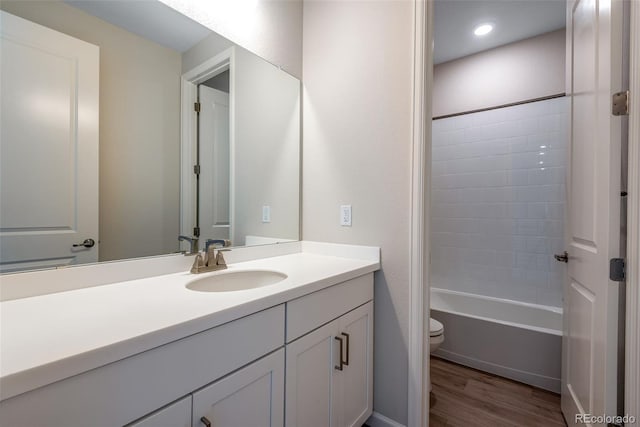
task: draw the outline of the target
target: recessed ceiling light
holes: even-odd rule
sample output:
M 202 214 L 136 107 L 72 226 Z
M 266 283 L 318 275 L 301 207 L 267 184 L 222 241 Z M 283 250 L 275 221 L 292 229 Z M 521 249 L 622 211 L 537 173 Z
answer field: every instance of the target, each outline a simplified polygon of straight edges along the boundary
M 493 30 L 493 25 L 489 24 L 484 24 L 477 26 L 474 30 L 474 34 L 477 36 L 483 36 L 489 33 Z

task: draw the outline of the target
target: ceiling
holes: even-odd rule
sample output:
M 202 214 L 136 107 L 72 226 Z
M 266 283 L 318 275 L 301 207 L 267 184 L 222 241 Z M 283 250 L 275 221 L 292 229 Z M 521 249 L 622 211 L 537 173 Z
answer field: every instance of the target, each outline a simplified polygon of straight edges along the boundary
M 565 27 L 565 13 L 566 4 L 564 0 L 435 0 L 434 33 L 434 63 L 441 63 L 506 44 Z M 493 31 L 482 37 L 478 37 L 473 34 L 474 28 L 483 23 L 490 23 L 494 25 Z
M 565 0 L 435 0 L 435 55 L 434 62 L 438 64 L 502 45 L 565 27 Z M 189 49 L 209 34 L 210 30 L 157 0 L 65 0 L 66 3 L 113 24 L 172 49 L 183 52 Z M 473 36 L 473 30 L 477 25 L 488 21 L 494 25 L 494 31 L 483 37 Z
M 210 34 L 210 30 L 157 0 L 65 0 L 66 3 L 110 23 L 162 45 L 180 52 L 186 51 Z

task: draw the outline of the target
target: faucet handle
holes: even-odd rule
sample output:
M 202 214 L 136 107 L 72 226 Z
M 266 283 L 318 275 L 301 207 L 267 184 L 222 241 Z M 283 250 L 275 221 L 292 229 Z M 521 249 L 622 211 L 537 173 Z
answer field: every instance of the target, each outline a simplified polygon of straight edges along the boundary
M 202 255 L 199 251 L 195 257 L 194 262 L 191 269 L 191 273 L 195 274 L 199 273 L 201 268 L 205 266 L 205 261 Z
M 231 250 L 229 249 L 219 249 L 217 252 L 215 263 L 220 266 L 226 266 L 226 261 L 224 258 L 223 252 L 227 252 Z

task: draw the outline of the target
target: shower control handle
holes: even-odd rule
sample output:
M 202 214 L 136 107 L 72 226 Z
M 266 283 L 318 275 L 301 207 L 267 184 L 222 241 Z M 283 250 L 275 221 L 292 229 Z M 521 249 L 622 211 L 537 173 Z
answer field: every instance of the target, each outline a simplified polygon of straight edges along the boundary
M 568 263 L 569 258 L 568 253 L 569 252 L 565 251 L 561 254 L 555 254 L 554 257 L 557 261 L 561 262 Z

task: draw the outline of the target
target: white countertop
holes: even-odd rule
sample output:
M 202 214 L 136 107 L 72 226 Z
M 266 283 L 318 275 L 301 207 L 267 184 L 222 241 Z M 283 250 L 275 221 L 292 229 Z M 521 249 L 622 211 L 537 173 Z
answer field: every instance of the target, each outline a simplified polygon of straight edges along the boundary
M 280 271 L 288 275 L 286 279 L 276 284 L 255 289 L 231 292 L 199 292 L 186 289 L 185 285 L 190 281 L 217 272 L 195 275 L 183 272 L 6 301 L 0 303 L 0 401 L 8 398 L 205 330 L 324 288 L 379 269 L 379 260 L 341 257 L 304 252 L 231 264 L 226 271 L 257 269 Z

